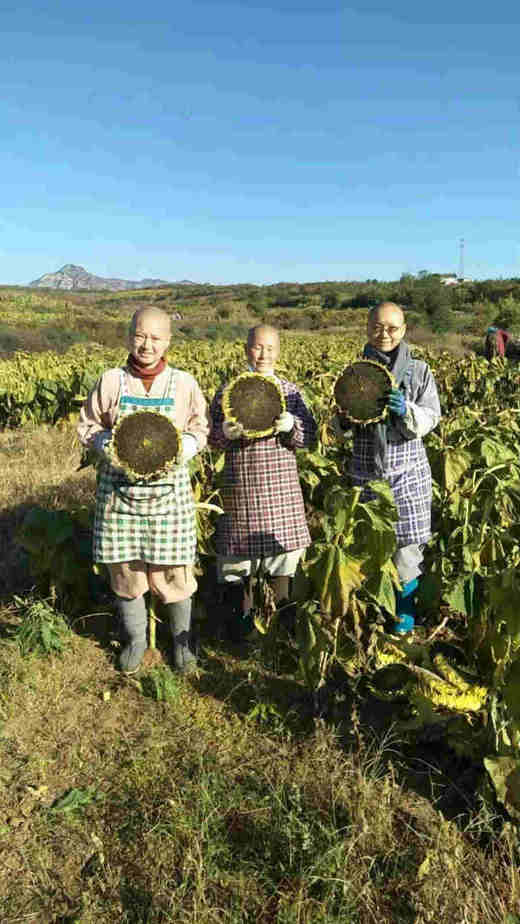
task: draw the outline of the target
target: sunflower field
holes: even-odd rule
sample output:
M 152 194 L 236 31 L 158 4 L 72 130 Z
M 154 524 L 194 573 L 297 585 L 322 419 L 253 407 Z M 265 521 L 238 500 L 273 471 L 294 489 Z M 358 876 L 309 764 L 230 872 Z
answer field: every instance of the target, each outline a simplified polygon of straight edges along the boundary
M 514 819 L 520 819 L 520 530 L 520 372 L 505 360 L 466 356 L 463 361 L 446 352 L 412 351 L 428 361 L 436 377 L 443 413 L 440 424 L 425 440 L 434 478 L 433 536 L 425 552 L 425 573 L 420 584 L 420 624 L 412 637 L 396 638 L 385 631 L 393 611 L 397 575 L 392 561 L 396 512 L 390 490 L 384 482 L 372 482 L 375 499 L 366 502 L 347 477 L 349 445 L 339 447 L 330 425 L 334 406 L 333 385 L 346 364 L 359 354 L 360 343 L 338 335 L 290 336 L 285 337 L 278 372 L 298 384 L 318 423 L 318 443 L 312 451 L 299 451 L 299 468 L 312 541 L 294 583 L 296 613 L 290 630 L 258 583 L 256 599 L 256 624 L 266 649 L 287 649 L 290 668 L 321 708 L 342 684 L 361 683 L 375 700 L 385 704 L 403 735 L 433 735 L 458 754 L 484 764 L 499 799 Z M 0 428 L 17 427 L 28 422 L 53 424 L 74 414 L 103 369 L 124 362 L 125 352 L 77 345 L 64 354 L 21 354 L 0 364 Z M 30 511 L 18 537 L 40 579 L 46 580 L 67 607 L 67 588 L 74 584 L 76 603 L 88 608 L 90 582 L 88 556 L 89 511 L 39 511 Z M 243 343 L 188 342 L 172 346 L 170 363 L 195 375 L 209 402 L 221 384 L 244 370 Z M 219 504 L 220 454 L 209 449 L 192 461 L 192 483 L 198 507 L 200 600 L 197 612 L 204 619 L 205 583 L 213 556 L 212 537 Z M 84 593 L 76 592 L 80 575 Z

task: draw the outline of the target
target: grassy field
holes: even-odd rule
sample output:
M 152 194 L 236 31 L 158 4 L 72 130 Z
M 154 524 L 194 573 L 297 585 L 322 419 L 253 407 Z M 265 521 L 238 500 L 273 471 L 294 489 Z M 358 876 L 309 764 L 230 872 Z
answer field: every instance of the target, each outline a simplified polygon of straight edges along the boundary
M 21 922 L 160 924 L 167 922 L 249 922 L 292 924 L 323 922 L 513 922 L 520 911 L 516 832 L 476 799 L 465 766 L 436 761 L 436 751 L 412 753 L 385 724 L 384 717 L 367 714 L 364 699 L 354 691 L 332 724 L 314 719 L 305 690 L 262 650 L 247 651 L 220 643 L 210 610 L 199 628 L 201 670 L 192 680 L 179 680 L 168 670 L 168 638 L 159 633 L 164 667 L 125 680 L 114 667 L 117 648 L 111 607 L 102 606 L 56 635 L 63 651 L 48 655 L 24 651 L 19 629 L 33 601 L 24 559 L 11 540 L 25 510 L 36 503 L 55 508 L 93 500 L 93 475 L 76 471 L 80 454 L 71 423 L 55 428 L 24 429 L 1 434 L 2 584 L 0 671 L 0 906 L 2 924 Z

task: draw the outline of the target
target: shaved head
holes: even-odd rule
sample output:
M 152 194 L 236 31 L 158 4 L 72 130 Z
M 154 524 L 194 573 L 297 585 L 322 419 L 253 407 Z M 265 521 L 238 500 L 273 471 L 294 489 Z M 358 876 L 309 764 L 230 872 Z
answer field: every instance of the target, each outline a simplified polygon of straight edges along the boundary
M 390 352 L 398 346 L 406 332 L 406 327 L 404 313 L 401 307 L 395 303 L 387 301 L 382 303 L 370 311 L 368 316 L 367 331 L 368 339 L 371 346 L 384 352 Z
M 254 342 L 257 337 L 267 334 L 275 338 L 279 342 L 279 333 L 277 329 L 271 325 L 259 324 L 249 329 L 247 339 L 247 344 L 249 345 Z
M 134 333 L 141 322 L 149 321 L 154 321 L 167 332 L 168 339 L 171 333 L 171 322 L 169 314 L 162 309 L 154 306 L 145 306 L 138 309 L 134 314 L 130 323 L 130 333 Z
M 278 330 L 270 325 L 260 324 L 250 329 L 248 333 L 247 343 L 245 347 L 246 354 L 250 368 L 254 371 L 261 373 L 272 374 L 279 356 L 280 350 L 280 340 Z
M 392 310 L 397 313 L 396 316 L 399 315 L 401 324 L 405 324 L 405 316 L 402 308 L 397 304 L 389 301 L 385 301 L 369 310 L 368 321 L 370 323 L 374 323 L 380 314 L 386 313 L 387 309 Z
M 169 315 L 161 309 L 153 306 L 146 306 L 137 310 L 132 318 L 129 333 L 129 340 L 130 352 L 140 365 L 146 368 L 155 366 L 164 356 L 169 346 L 171 335 L 171 327 Z

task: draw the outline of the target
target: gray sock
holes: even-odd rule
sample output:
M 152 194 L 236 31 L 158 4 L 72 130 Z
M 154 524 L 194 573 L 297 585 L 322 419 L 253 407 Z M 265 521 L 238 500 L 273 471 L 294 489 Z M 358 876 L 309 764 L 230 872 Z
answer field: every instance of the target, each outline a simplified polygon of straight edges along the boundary
M 120 654 L 119 663 L 120 669 L 127 673 L 131 673 L 138 669 L 147 645 L 146 635 L 147 619 L 146 606 L 144 596 L 132 599 L 117 597 L 117 605 L 119 610 L 121 631 L 124 644 Z
M 173 651 L 174 665 L 179 671 L 187 673 L 196 667 L 196 659 L 194 654 L 190 651 L 189 644 L 189 639 L 191 620 L 191 607 L 192 603 L 191 598 L 179 602 L 166 604 L 165 609 L 168 615 L 172 634 L 174 647 Z

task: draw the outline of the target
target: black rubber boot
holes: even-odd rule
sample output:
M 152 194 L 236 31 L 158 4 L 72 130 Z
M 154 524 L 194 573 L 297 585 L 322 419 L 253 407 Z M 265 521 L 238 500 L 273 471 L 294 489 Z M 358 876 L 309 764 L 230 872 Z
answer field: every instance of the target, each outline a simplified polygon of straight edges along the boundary
M 191 612 L 192 600 L 189 598 L 179 602 L 166 604 L 164 608 L 168 616 L 173 639 L 173 655 L 174 665 L 177 670 L 182 673 L 189 673 L 195 670 L 197 665 L 196 657 L 189 648 L 189 644 L 191 621 Z
M 239 581 L 227 582 L 222 585 L 223 591 L 223 602 L 224 618 L 228 637 L 231 641 L 238 642 L 243 641 L 253 629 L 253 617 L 250 610 L 246 613 L 244 612 L 245 590 L 243 582 Z

